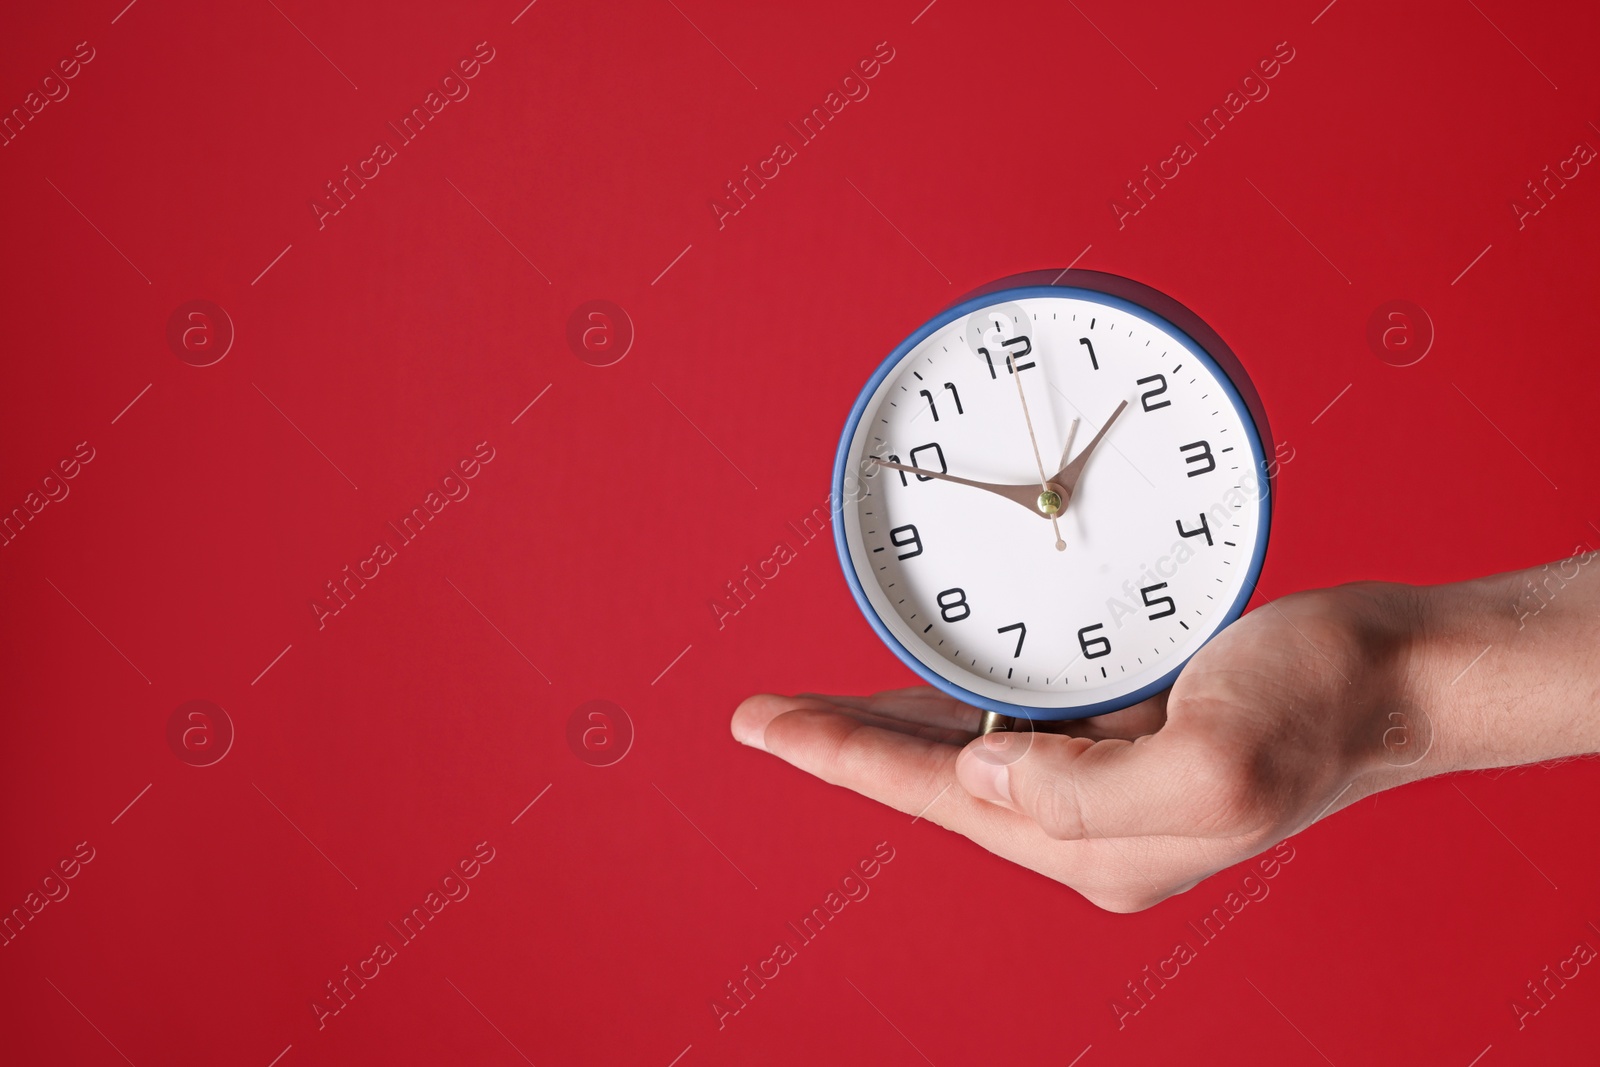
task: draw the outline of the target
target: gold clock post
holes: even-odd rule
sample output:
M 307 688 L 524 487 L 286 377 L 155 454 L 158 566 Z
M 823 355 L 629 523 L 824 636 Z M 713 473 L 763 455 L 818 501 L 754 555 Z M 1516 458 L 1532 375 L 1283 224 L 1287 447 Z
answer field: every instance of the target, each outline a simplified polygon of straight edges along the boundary
M 998 732 L 1009 732 L 1014 728 L 1015 718 L 991 711 L 985 711 L 980 722 L 979 735 L 985 735 Z

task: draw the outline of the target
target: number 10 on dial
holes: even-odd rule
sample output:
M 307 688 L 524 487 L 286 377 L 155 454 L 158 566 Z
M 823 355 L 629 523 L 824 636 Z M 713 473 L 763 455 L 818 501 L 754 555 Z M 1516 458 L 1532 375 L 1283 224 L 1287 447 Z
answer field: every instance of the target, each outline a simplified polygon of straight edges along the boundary
M 866 384 L 849 416 L 835 463 L 836 543 L 847 580 L 870 624 L 895 654 L 934 686 L 985 711 L 1035 719 L 1081 718 L 1127 707 L 1170 686 L 1191 655 L 1241 614 L 1261 570 L 1270 522 L 1270 436 L 1255 393 L 1231 351 L 1202 321 L 1170 298 L 1124 278 L 1070 270 L 1061 284 L 999 284 L 936 315 L 895 348 Z

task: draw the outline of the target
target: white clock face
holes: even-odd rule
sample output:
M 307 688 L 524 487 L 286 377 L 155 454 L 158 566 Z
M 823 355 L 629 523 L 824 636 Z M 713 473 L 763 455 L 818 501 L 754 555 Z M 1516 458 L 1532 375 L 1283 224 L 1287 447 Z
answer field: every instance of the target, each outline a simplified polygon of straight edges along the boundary
M 1262 448 L 1254 425 L 1231 383 L 1193 341 L 1155 314 L 1089 290 L 1031 288 L 998 293 L 962 313 L 935 319 L 929 333 L 883 370 L 847 433 L 835 482 L 842 498 L 841 546 L 865 610 L 910 665 L 948 691 L 992 710 L 1043 718 L 1073 717 L 1113 710 L 1169 685 L 1180 666 L 1243 607 L 1259 570 L 1268 519 Z M 1061 489 L 1055 476 L 1083 453 L 1109 420 L 1053 522 L 1037 505 L 1042 482 Z M 940 473 L 1020 489 L 1028 504 L 988 490 L 929 476 Z M 873 457 L 928 471 L 928 475 L 879 467 Z

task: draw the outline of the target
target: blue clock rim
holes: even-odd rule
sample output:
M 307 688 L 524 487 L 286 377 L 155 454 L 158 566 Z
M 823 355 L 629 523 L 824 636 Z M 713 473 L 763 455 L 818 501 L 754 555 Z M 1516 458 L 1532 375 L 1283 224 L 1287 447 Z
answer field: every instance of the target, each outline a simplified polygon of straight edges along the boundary
M 836 455 L 832 483 L 835 546 L 847 584 L 868 623 L 895 656 L 932 686 L 963 702 L 986 711 L 1038 721 L 1063 721 L 1092 717 L 1127 708 L 1170 688 L 1192 657 L 1241 616 L 1255 589 L 1265 558 L 1272 511 L 1270 464 L 1255 419 L 1229 374 L 1197 340 L 1166 317 L 1122 297 L 1086 286 L 1029 285 L 988 292 L 948 307 L 920 326 L 891 351 L 862 388 L 846 421 Z M 922 662 L 896 638 L 870 602 L 850 556 L 844 524 L 845 482 L 851 463 L 851 444 L 869 401 L 883 381 L 920 342 L 952 322 L 979 309 L 1014 299 L 1080 296 L 1126 312 L 1181 339 L 1191 355 L 1210 368 L 1242 422 L 1261 464 L 1257 472 L 1261 516 L 1244 583 L 1216 629 L 1188 656 L 1160 678 L 1129 694 L 1092 704 L 1065 708 L 1038 708 L 985 697 L 947 679 Z

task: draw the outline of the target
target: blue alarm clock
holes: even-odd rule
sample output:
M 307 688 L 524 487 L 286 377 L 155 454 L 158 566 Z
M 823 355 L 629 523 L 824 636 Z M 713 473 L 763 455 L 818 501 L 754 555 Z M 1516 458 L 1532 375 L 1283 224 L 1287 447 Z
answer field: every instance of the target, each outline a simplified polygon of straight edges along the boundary
M 904 663 L 940 690 L 998 717 L 1055 720 L 1094 716 L 1130 706 L 1169 687 L 1190 657 L 1243 612 L 1262 567 L 1270 528 L 1273 449 L 1264 411 L 1240 364 L 1218 335 L 1178 302 L 1134 281 L 1093 271 L 1068 271 L 1006 278 L 941 311 L 897 345 L 866 382 L 845 424 L 833 472 L 836 547 L 851 591 L 873 629 Z

